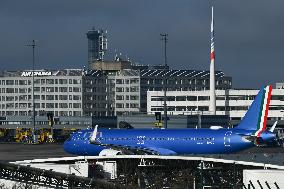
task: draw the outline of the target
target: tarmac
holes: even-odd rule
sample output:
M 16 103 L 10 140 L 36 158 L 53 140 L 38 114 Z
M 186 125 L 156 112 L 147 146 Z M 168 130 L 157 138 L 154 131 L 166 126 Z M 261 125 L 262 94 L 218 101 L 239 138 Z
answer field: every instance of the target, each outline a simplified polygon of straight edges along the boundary
M 0 161 L 10 162 L 15 161 L 27 160 L 38 159 L 52 158 L 69 157 L 76 156 L 65 152 L 63 148 L 63 144 L 39 144 L 35 145 L 31 144 L 11 143 L 0 143 Z M 250 149 L 239 152 L 235 154 L 219 154 L 221 155 L 215 154 L 216 155 L 210 154 L 207 155 L 205 154 L 201 156 L 213 157 L 217 156 L 216 157 L 220 156 L 225 157 L 236 159 L 249 159 L 257 157 L 266 157 L 265 159 L 270 161 L 273 159 L 283 162 L 284 160 L 284 148 L 280 147 L 276 148 L 266 147 L 255 147 Z
M 71 154 L 69 154 L 64 151 L 63 146 L 62 144 L 37 144 L 35 145 L 31 144 L 11 143 L 0 143 L 0 161 L 10 162 L 14 161 L 27 160 L 35 159 L 50 158 L 54 158 L 63 157 L 74 156 Z

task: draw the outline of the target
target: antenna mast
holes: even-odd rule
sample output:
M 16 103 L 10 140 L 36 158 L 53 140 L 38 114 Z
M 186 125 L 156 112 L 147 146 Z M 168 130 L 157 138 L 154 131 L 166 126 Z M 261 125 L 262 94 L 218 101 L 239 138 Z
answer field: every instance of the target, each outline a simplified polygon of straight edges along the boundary
M 209 111 L 210 111 L 212 115 L 216 115 L 216 102 L 215 85 L 215 57 L 214 40 L 214 21 L 213 10 L 213 6 L 212 6 L 211 31 L 211 42 L 210 59 L 210 100 Z
M 32 130 L 33 138 L 33 143 L 34 143 L 38 142 L 36 140 L 35 130 L 36 132 L 35 119 L 35 107 L 34 90 L 34 78 L 35 62 L 35 46 L 36 48 L 35 40 L 32 40 L 32 43 L 27 45 L 28 46 L 32 47 L 32 118 L 33 132 Z
M 166 33 L 161 34 L 159 35 L 163 38 L 161 40 L 165 41 L 164 42 L 164 71 L 163 82 L 164 98 L 164 128 L 166 129 L 168 125 L 167 123 L 168 119 L 167 114 L 167 107 L 166 100 L 167 102 L 166 96 L 167 98 L 166 91 L 167 91 L 166 84 L 166 78 L 167 62 L 167 50 L 168 34 Z

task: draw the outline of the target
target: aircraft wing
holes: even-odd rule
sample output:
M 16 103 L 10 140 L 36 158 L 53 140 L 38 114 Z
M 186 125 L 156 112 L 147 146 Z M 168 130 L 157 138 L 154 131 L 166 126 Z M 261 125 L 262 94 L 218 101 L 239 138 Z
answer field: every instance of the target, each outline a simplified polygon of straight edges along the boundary
M 114 150 L 118 150 L 123 152 L 123 154 L 142 154 L 159 155 L 174 155 L 177 153 L 173 151 L 168 149 L 155 147 L 138 146 L 128 145 L 124 145 L 110 144 L 102 143 L 98 141 L 96 142 L 90 142 L 95 145 L 107 147 Z
M 102 146 L 107 147 L 111 149 L 117 150 L 121 151 L 126 154 L 143 154 L 162 155 L 174 155 L 177 153 L 173 151 L 172 150 L 163 148 L 148 146 L 129 145 L 121 145 L 108 143 L 104 143 L 99 140 L 97 140 L 97 133 L 98 125 L 96 125 L 90 139 L 90 143 L 94 145 Z
M 107 147 L 114 150 L 118 150 L 123 152 L 125 154 L 143 154 L 160 155 L 174 155 L 177 153 L 173 151 L 168 149 L 155 147 L 136 146 L 128 145 L 124 145 L 108 144 L 100 143 L 96 142 L 98 143 L 94 143 L 92 144 L 97 145 Z

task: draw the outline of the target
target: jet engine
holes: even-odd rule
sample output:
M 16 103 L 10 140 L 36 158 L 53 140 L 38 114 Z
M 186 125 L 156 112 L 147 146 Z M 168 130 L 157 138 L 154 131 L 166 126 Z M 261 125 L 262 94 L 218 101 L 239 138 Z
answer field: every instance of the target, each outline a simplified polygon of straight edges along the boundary
M 109 149 L 106 149 L 102 150 L 99 154 L 99 156 L 110 156 L 121 155 L 122 153 L 122 152 L 118 150 Z

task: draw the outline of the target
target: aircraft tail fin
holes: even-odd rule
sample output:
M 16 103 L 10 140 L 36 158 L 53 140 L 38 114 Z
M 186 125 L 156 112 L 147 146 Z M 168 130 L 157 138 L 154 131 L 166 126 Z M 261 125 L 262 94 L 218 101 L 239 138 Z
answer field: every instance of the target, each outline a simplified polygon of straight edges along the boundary
M 252 134 L 255 136 L 259 136 L 260 135 L 262 131 L 266 130 L 266 125 L 269 107 L 271 97 L 272 87 L 271 85 L 264 87 L 263 86 L 260 90 L 257 95 L 255 99 L 252 103 L 250 107 L 238 126 L 234 128 L 239 129 L 251 130 L 256 131 Z

